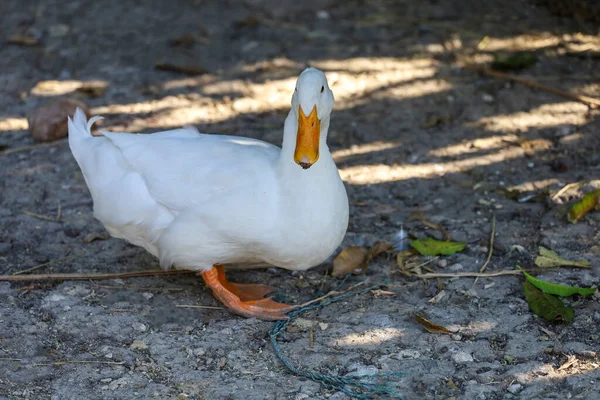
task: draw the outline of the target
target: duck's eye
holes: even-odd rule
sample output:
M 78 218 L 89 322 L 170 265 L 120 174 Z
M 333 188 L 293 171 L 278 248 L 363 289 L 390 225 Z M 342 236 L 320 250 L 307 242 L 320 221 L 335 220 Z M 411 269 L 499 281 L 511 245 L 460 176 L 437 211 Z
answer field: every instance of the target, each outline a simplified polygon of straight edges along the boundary
M 296 93 L 297 91 L 297 86 L 295 89 Z
M 321 92 L 322 94 L 324 90 L 324 86 L 322 86 L 321 88 Z

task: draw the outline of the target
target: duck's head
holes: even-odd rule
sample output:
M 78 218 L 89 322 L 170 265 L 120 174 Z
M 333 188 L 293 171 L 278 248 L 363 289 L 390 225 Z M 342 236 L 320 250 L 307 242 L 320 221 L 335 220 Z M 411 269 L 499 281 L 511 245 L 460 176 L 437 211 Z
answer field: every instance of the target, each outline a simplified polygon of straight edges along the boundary
M 321 128 L 322 122 L 325 128 L 323 134 L 326 135 L 330 115 L 334 102 L 334 97 L 332 92 L 329 88 L 325 74 L 320 70 L 313 68 L 306 68 L 298 78 L 292 100 L 292 111 L 296 114 L 298 125 L 297 123 L 296 145 L 294 153 L 294 161 L 304 169 L 308 169 L 318 161 L 320 142 L 326 138 L 321 138 L 322 133 Z

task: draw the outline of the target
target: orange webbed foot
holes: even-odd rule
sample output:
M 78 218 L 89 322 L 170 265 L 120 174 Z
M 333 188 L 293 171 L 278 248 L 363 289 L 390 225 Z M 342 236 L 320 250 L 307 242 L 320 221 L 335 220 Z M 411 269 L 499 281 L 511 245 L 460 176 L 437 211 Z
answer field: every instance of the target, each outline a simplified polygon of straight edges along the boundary
M 269 298 L 264 298 L 265 295 L 272 292 L 274 289 L 266 285 L 258 284 L 241 284 L 229 282 L 226 278 L 223 266 L 217 264 L 209 270 L 200 273 L 206 284 L 212 291 L 214 296 L 226 307 L 232 312 L 241 316 L 258 318 L 264 320 L 284 320 L 288 318 L 284 313 L 294 309 L 295 307 L 285 304 L 277 302 Z

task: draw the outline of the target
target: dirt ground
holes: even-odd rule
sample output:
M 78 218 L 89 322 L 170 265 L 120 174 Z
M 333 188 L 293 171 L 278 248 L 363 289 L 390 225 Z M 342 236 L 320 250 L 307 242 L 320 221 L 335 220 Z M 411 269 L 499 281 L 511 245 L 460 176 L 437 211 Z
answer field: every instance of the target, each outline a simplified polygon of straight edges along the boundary
M 441 238 L 441 232 L 423 223 L 423 218 L 446 229 L 455 240 L 469 243 L 463 252 L 436 259 L 413 255 L 406 264 L 425 263 L 434 272 L 459 273 L 479 271 L 488 256 L 493 215 L 497 219 L 492 256 L 486 271 L 514 270 L 516 263 L 531 269 L 540 244 L 567 258 L 591 260 L 594 269 L 561 269 L 537 275 L 555 282 L 589 287 L 600 283 L 600 214 L 591 213 L 576 224 L 566 222 L 567 207 L 591 189 L 600 189 L 600 113 L 582 103 L 462 68 L 465 59 L 481 63 L 512 50 L 536 53 L 538 62 L 520 74 L 549 86 L 588 96 L 600 96 L 600 39 L 591 23 L 554 15 L 528 1 L 482 2 L 478 1 L 192 0 L 142 2 L 130 0 L 72 1 L 1 0 L 0 17 L 0 275 L 36 267 L 29 273 L 108 273 L 158 268 L 157 261 L 143 250 L 116 239 L 83 241 L 90 234 L 105 232 L 92 216 L 91 197 L 65 140 L 38 147 L 28 133 L 26 116 L 40 105 L 61 97 L 75 97 L 106 118 L 101 124 L 104 129 L 148 132 L 191 124 L 204 132 L 238 134 L 279 144 L 295 79 L 308 64 L 325 70 L 336 99 L 329 141 L 351 201 L 350 226 L 342 247 L 390 240 L 402 226 L 415 236 Z M 344 399 L 348 396 L 291 373 L 276 357 L 268 337 L 273 323 L 240 318 L 220 309 L 177 307 L 183 305 L 219 306 L 198 277 L 183 275 L 87 281 L 0 282 L 0 399 Z M 576 309 L 573 323 L 549 323 L 532 314 L 524 299 L 521 276 L 419 279 L 401 274 L 393 252 L 376 257 L 365 274 L 350 277 L 343 288 L 387 283 L 383 291 L 369 292 L 306 314 L 293 322 L 279 339 L 282 350 L 298 368 L 342 377 L 398 370 L 408 375 L 391 379 L 405 399 L 597 399 L 600 382 L 600 302 L 596 296 L 567 298 L 565 302 Z M 332 261 L 303 273 L 271 269 L 230 272 L 231 279 L 242 282 L 262 282 L 281 288 L 277 298 L 298 304 L 336 287 L 340 282 L 327 275 Z M 451 335 L 429 334 L 413 319 L 416 312 L 458 333 Z M 203 69 L 206 73 L 194 76 L 154 68 L 157 62 Z M 7 43 L 14 34 L 40 43 L 31 47 Z M 95 91 L 77 89 L 90 80 L 106 87 Z M 589 181 L 553 197 L 566 183 Z M 519 201 L 531 193 L 541 195 L 530 201 Z

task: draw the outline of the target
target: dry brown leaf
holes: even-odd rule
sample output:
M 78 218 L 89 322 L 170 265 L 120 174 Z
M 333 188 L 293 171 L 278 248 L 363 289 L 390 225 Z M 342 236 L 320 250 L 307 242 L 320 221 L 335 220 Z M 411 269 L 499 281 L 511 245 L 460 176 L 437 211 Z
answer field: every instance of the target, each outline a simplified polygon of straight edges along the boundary
M 79 101 L 72 99 L 60 99 L 44 105 L 36 109 L 28 116 L 29 132 L 36 141 L 43 142 L 48 142 L 57 140 L 66 137 L 68 133 L 67 122 L 67 116 L 73 116 L 77 107 L 81 108 L 89 118 L 90 114 L 86 106 Z
M 348 273 L 361 274 L 365 272 L 368 265 L 368 255 L 369 251 L 365 248 L 361 246 L 352 246 L 344 249 L 336 256 L 333 262 L 333 267 L 332 276 L 338 278 L 345 277 Z
M 425 329 L 426 330 L 431 333 L 442 334 L 449 334 L 449 335 L 453 334 L 453 333 L 443 326 L 434 323 L 426 319 L 418 314 L 415 314 L 415 318 L 418 323 L 422 325 Z
M 356 275 L 364 273 L 368 267 L 369 263 L 373 258 L 386 251 L 392 248 L 391 244 L 386 242 L 380 242 L 367 249 L 361 246 L 354 246 L 343 249 L 334 260 L 333 267 L 332 276 L 338 278 L 344 277 L 348 274 L 351 273 Z
M 376 257 L 380 254 L 391 249 L 392 247 L 391 243 L 385 242 L 380 242 L 368 249 L 368 261 Z
M 83 96 L 88 97 L 102 97 L 105 93 L 108 86 L 106 82 L 100 81 L 89 81 L 83 83 L 80 87 L 76 89 L 76 93 Z
M 206 74 L 208 71 L 204 68 L 200 66 L 190 65 L 179 65 L 168 63 L 159 62 L 155 64 L 155 69 L 180 73 L 191 76 L 200 75 Z
M 17 34 L 10 36 L 7 40 L 9 44 L 12 44 L 21 46 L 32 47 L 40 45 L 39 39 L 34 36 L 30 34 Z
M 107 232 L 92 232 L 85 236 L 83 240 L 84 243 L 90 243 L 96 240 L 106 240 L 110 238 L 111 237 L 109 233 Z

